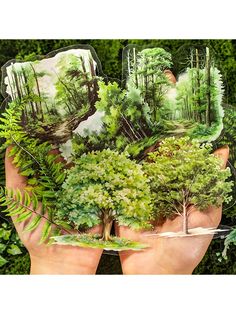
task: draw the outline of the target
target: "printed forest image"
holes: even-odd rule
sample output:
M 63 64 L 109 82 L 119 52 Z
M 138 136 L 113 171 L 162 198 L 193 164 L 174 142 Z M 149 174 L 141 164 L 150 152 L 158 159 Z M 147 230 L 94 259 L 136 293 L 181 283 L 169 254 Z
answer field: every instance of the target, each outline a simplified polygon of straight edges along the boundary
M 4 81 L 7 85 L 7 91 L 13 100 L 23 107 L 22 118 L 22 124 L 29 134 L 34 134 L 36 137 L 60 143 L 65 142 L 71 137 L 72 131 L 76 129 L 80 122 L 86 119 L 96 111 L 94 105 L 97 99 L 97 88 L 96 65 L 89 50 L 81 50 L 77 49 L 77 51 L 62 52 L 51 58 L 40 61 L 13 64 L 7 67 L 7 76 Z
M 98 94 L 99 98 L 95 105 L 98 111 L 104 114 L 102 118 L 103 126 L 102 130 L 77 139 L 75 147 L 78 154 L 94 149 L 106 148 L 110 147 L 121 150 L 127 149 L 134 158 L 142 158 L 146 153 L 145 149 L 149 150 L 157 145 L 160 140 L 170 136 L 188 136 L 192 138 L 198 138 L 200 142 L 217 140 L 223 128 L 223 110 L 222 106 L 223 86 L 220 72 L 215 66 L 209 48 L 199 49 L 191 49 L 185 61 L 186 66 L 179 75 L 177 82 L 170 69 L 173 65 L 171 54 L 162 48 L 148 48 L 139 51 L 137 47 L 127 47 L 124 54 L 123 67 L 124 88 L 120 87 L 117 82 L 111 81 L 107 84 L 102 81 L 98 82 L 99 87 Z
M 215 211 L 223 206 L 226 217 L 230 219 L 234 210 L 235 186 L 234 150 L 230 147 L 235 135 L 230 135 L 229 126 L 234 129 L 233 110 L 226 102 L 226 86 L 221 66 L 216 57 L 216 53 L 210 45 L 190 45 L 178 51 L 167 46 L 155 44 L 147 46 L 130 41 L 119 53 L 120 63 L 120 77 L 102 71 L 106 66 L 105 60 L 99 60 L 92 46 L 64 46 L 43 57 L 35 57 L 23 60 L 17 59 L 8 61 L 2 68 L 2 93 L 5 99 L 0 118 L 1 155 L 11 157 L 21 176 L 28 181 L 24 188 L 5 187 L 5 182 L 1 182 L 0 197 L 1 215 L 10 222 L 9 217 L 13 218 L 15 223 L 24 223 L 24 233 L 31 233 L 42 228 L 38 245 L 47 244 L 52 246 L 67 245 L 110 251 L 113 255 L 117 251 L 149 251 L 151 240 L 165 237 L 164 241 L 183 240 L 187 237 L 225 237 L 225 247 L 218 249 L 217 256 L 226 261 L 231 243 L 235 243 L 235 230 L 233 226 L 225 229 L 223 225 L 211 227 L 204 225 L 192 227 L 192 212 L 207 213 L 209 209 Z M 139 240 L 133 240 L 118 235 L 117 230 L 121 227 L 149 235 Z M 160 225 L 167 221 L 173 221 L 177 218 L 181 220 L 178 230 L 157 231 Z M 225 145 L 229 145 L 230 157 L 226 166 L 214 150 Z M 8 246 L 4 246 L 2 258 L 8 263 L 4 255 Z M 16 244 L 24 252 L 18 238 Z M 3 230 L 9 230 L 6 221 Z M 97 232 L 91 232 L 95 227 Z

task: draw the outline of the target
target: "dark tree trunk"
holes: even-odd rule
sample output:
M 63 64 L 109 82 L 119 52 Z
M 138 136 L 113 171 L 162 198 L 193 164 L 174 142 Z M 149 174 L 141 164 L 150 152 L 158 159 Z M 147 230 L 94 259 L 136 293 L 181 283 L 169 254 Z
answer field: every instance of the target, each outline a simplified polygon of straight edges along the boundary
M 103 227 L 102 240 L 107 241 L 111 240 L 111 238 L 110 234 L 113 222 L 113 221 L 109 214 L 105 213 L 104 212 L 103 219 Z
M 37 114 L 41 115 L 41 119 L 42 123 L 44 121 L 44 117 L 43 112 L 42 103 L 40 99 L 39 104 L 36 103 L 36 106 Z M 41 98 L 41 95 L 38 81 L 36 72 L 34 68 L 30 62 L 30 65 L 32 69 L 34 77 L 36 84 L 36 86 L 39 98 Z

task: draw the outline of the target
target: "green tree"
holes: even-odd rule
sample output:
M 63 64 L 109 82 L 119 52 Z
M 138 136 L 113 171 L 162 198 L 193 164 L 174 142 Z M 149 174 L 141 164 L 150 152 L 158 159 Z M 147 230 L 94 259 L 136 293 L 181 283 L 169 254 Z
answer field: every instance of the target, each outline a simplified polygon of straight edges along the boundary
M 201 211 L 205 210 L 210 206 L 220 206 L 223 201 L 229 202 L 231 198 L 228 194 L 230 194 L 232 183 L 225 180 L 230 177 L 230 171 L 227 167 L 224 171 L 221 167 L 221 160 L 210 153 L 211 145 L 207 144 L 200 145 L 195 139 L 191 141 L 188 137 L 177 139 L 173 137 L 164 140 L 157 151 L 149 155 L 149 163 L 145 163 L 144 168 L 151 181 L 150 184 L 154 199 L 154 208 L 156 208 L 156 213 L 158 217 L 170 217 L 174 215 L 179 215 L 183 217 L 183 232 L 188 234 L 188 217 L 192 209 L 196 208 Z
M 164 99 L 165 101 L 165 96 L 171 84 L 164 72 L 165 70 L 170 68 L 172 64 L 171 58 L 171 54 L 166 51 L 162 48 L 147 48 L 149 49 L 144 49 L 137 53 L 134 51 L 133 55 L 133 59 L 127 63 L 132 65 L 129 66 L 132 68 L 127 71 L 130 73 L 127 84 L 128 89 L 135 87 L 140 90 L 144 103 L 147 103 L 149 107 L 153 123 L 159 119 L 158 110 L 163 104 Z
M 151 226 L 149 222 L 152 216 L 152 209 L 149 186 L 147 177 L 143 173 L 141 166 L 128 158 L 127 154 L 123 153 L 119 154 L 118 152 L 107 149 L 100 152 L 92 152 L 82 156 L 76 161 L 76 165 L 68 171 L 68 176 L 59 193 L 57 216 L 59 220 L 63 220 L 74 226 L 76 230 L 86 229 L 102 223 L 103 229 L 102 240 L 107 241 L 111 240 L 110 232 L 114 220 L 120 224 L 125 226 L 129 226 L 134 229 L 147 228 Z

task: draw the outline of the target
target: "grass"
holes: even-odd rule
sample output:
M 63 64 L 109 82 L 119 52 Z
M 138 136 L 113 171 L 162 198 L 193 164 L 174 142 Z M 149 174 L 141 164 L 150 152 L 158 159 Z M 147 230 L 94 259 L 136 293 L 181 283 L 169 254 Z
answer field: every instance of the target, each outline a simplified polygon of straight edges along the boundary
M 127 239 L 115 237 L 112 237 L 110 241 L 106 241 L 102 240 L 100 235 L 84 234 L 80 235 L 66 235 L 50 237 L 55 241 L 51 243 L 53 244 L 62 245 L 68 245 L 77 246 L 85 248 L 93 248 L 100 249 L 117 251 L 130 250 L 135 250 L 135 251 L 144 249 L 148 247 L 148 245 L 146 244 L 141 243 L 132 241 Z

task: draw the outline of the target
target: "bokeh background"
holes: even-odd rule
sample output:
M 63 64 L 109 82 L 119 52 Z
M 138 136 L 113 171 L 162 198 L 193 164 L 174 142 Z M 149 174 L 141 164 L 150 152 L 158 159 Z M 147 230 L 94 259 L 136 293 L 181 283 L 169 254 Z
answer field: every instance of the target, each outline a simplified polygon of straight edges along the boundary
M 230 166 L 232 170 L 233 179 L 235 180 L 234 166 L 236 166 L 236 82 L 234 81 L 236 76 L 236 40 L 139 40 L 134 39 L 130 40 L 70 40 L 0 40 L 0 67 L 5 63 L 11 59 L 24 60 L 26 61 L 37 55 L 45 55 L 53 50 L 72 45 L 81 44 L 90 44 L 95 50 L 101 62 L 104 73 L 111 78 L 122 79 L 122 54 L 123 48 L 129 44 L 137 44 L 144 47 L 161 47 L 171 52 L 177 58 L 181 56 L 185 46 L 208 46 L 214 53 L 217 66 L 221 72 L 225 88 L 225 93 L 223 103 L 225 111 L 224 126 L 224 130 L 216 146 L 227 144 L 230 146 Z M 0 274 L 28 274 L 30 269 L 30 262 L 28 253 L 18 238 L 14 228 L 9 220 L 4 217 L 0 214 Z M 193 274 L 236 274 L 236 250 L 234 246 L 230 247 L 227 260 L 221 258 L 220 255 L 224 247 L 224 239 L 217 238 L 213 240 L 203 260 L 195 270 Z M 103 254 L 96 274 L 122 274 L 119 258 L 117 255 Z M 236 205 L 232 204 L 230 208 L 224 208 L 223 212 L 223 216 L 221 224 L 232 227 L 236 226 Z M 0 185 L 4 185 L 4 155 L 0 155 Z M 175 75 L 178 75 L 179 67 L 175 64 L 172 70 Z M 4 100 L 0 95 L 0 103 Z M 234 199 L 236 198 L 234 190 Z

